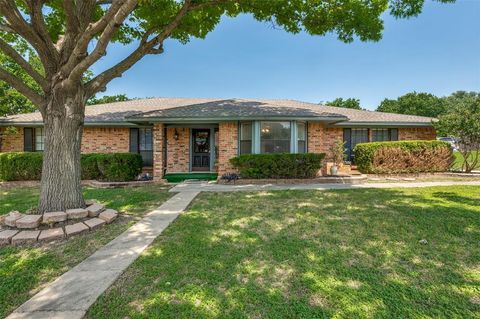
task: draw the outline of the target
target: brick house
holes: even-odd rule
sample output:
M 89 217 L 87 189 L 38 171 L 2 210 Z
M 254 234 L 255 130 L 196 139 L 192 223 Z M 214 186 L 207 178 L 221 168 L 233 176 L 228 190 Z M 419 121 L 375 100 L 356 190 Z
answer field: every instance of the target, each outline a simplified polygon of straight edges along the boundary
M 83 153 L 104 152 L 134 152 L 142 155 L 146 167 L 152 167 L 155 179 L 161 179 L 166 173 L 215 172 L 222 174 L 233 171 L 228 159 L 243 153 L 300 152 L 328 153 L 329 147 L 338 139 L 345 141 L 347 157 L 353 159 L 352 151 L 357 143 L 376 141 L 399 140 L 429 140 L 437 138 L 431 118 L 333 107 L 290 100 L 199 99 L 187 98 L 154 98 L 87 106 L 83 132 L 82 149 Z M 2 134 L 1 151 L 42 151 L 44 146 L 44 134 L 40 112 L 0 118 L 0 133 L 5 132 L 7 127 L 17 127 L 14 134 Z

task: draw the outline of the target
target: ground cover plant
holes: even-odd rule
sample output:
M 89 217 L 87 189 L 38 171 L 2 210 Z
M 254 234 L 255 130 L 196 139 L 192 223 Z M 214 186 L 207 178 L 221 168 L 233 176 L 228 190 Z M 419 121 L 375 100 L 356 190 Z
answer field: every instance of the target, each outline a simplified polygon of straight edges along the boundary
M 87 314 L 88 318 L 374 318 L 479 318 L 480 308 L 479 244 L 480 238 L 480 187 L 440 187 L 404 189 L 364 189 L 321 191 L 286 191 L 218 193 L 202 193 L 194 202 L 144 253 L 94 305 Z
M 120 218 L 113 223 L 94 232 L 72 238 L 68 240 L 39 247 L 0 247 L 0 318 L 5 317 L 17 307 L 27 300 L 43 286 L 80 262 L 121 233 L 147 212 L 167 200 L 170 195 L 165 188 L 157 186 L 149 186 L 145 187 L 116 189 L 104 189 L 84 188 L 83 192 L 86 199 L 96 199 L 109 207 L 123 212 Z M 6 214 L 13 209 L 23 211 L 36 207 L 39 192 L 37 188 L 16 188 L 14 189 L 0 189 L 0 215 Z

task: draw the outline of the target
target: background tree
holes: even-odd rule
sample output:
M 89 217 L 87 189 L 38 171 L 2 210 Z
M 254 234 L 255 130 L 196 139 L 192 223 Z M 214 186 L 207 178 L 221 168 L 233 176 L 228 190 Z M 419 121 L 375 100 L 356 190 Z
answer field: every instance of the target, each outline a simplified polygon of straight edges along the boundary
M 312 35 L 336 34 L 341 41 L 350 42 L 357 38 L 363 41 L 379 41 L 383 28 L 382 14 L 388 10 L 394 17 L 403 18 L 419 15 L 425 0 L 343 0 L 329 1 L 307 0 L 155 0 L 148 1 L 128 0 L 86 0 L 80 1 L 0 0 L 0 50 L 23 69 L 35 81 L 41 91 L 37 90 L 4 66 L 0 66 L 0 78 L 29 99 L 40 110 L 44 122 L 45 134 L 39 212 L 55 211 L 84 206 L 80 183 L 80 150 L 86 101 L 100 91 L 113 79 L 120 76 L 145 56 L 163 53 L 165 39 L 173 39 L 185 43 L 192 37 L 203 38 L 219 24 L 222 15 L 235 16 L 244 13 L 251 13 L 256 20 L 272 23 L 288 32 L 297 33 L 303 31 Z M 107 53 L 107 47 L 112 42 L 126 44 L 135 43 L 135 48 L 123 60 L 85 81 L 85 73 Z M 30 59 L 12 44 L 21 39 L 29 44 L 41 63 L 42 70 L 38 70 L 29 63 Z M 441 2 L 453 2 L 453 0 L 437 0 Z
M 456 137 L 459 148 L 459 152 L 462 154 L 464 161 L 462 167 L 466 172 L 470 172 L 478 166 L 480 162 L 480 95 L 463 92 L 452 96 L 448 99 L 449 113 L 440 116 L 438 122 L 434 124 L 436 128 L 442 135 Z
M 116 102 L 129 101 L 130 97 L 129 99 L 126 94 L 119 94 L 117 95 L 105 95 L 99 98 L 95 96 L 94 96 L 87 100 L 87 105 L 103 104 L 108 103 Z
M 351 98 L 345 98 L 347 99 L 340 98 L 336 98 L 336 99 L 330 102 L 326 102 L 325 104 L 329 106 L 333 106 L 340 107 L 349 108 L 353 109 L 362 110 L 362 108 L 360 105 L 360 101 L 359 99 Z
M 445 103 L 443 99 L 429 93 L 422 93 L 412 92 L 399 97 L 396 100 L 384 99 L 378 107 L 376 111 L 403 114 L 416 115 L 430 117 L 437 117 L 441 114 L 445 113 Z

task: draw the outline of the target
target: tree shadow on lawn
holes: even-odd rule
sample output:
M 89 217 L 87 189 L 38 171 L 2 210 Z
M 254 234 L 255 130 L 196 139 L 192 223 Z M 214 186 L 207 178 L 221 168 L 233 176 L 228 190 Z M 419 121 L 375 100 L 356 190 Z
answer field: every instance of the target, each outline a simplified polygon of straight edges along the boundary
M 471 248 L 479 244 L 480 207 L 469 207 L 470 198 L 452 190 L 459 198 L 446 202 L 425 189 L 407 190 L 365 189 L 332 191 L 287 191 L 254 193 L 202 194 L 184 214 L 156 240 L 143 256 L 139 258 L 99 300 L 89 312 L 89 318 L 327 318 L 334 316 L 340 318 L 462 318 L 473 317 L 480 307 L 469 300 L 479 291 L 478 264 L 480 252 Z M 420 239 L 427 239 L 427 244 L 418 243 Z M 471 188 L 477 195 L 479 188 Z

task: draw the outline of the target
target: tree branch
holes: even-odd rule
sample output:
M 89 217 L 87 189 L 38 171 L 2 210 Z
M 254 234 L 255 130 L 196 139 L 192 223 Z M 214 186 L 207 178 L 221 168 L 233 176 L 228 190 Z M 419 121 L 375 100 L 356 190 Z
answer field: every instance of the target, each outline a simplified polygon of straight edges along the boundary
M 45 106 L 45 99 L 40 95 L 29 87 L 16 77 L 9 72 L 0 67 L 0 80 L 4 81 L 10 85 L 19 92 L 26 97 L 35 105 L 36 105 L 42 112 Z
M 108 21 L 106 26 L 97 42 L 97 44 L 93 51 L 79 63 L 73 69 L 69 76 L 69 79 L 74 81 L 80 79 L 83 73 L 92 65 L 103 56 L 105 55 L 106 49 L 111 39 L 115 33 L 120 27 L 124 21 L 137 5 L 138 0 L 127 0 L 119 9 L 115 15 L 112 20 Z
M 92 95 L 101 90 L 113 79 L 120 76 L 142 58 L 148 54 L 159 54 L 163 53 L 163 42 L 180 23 L 182 18 L 188 13 L 191 5 L 191 0 L 185 0 L 185 1 L 182 7 L 177 13 L 171 22 L 162 29 L 164 30 L 152 39 L 148 41 L 148 37 L 153 33 L 153 29 L 147 30 L 142 38 L 139 45 L 136 50 L 119 63 L 96 76 L 86 84 L 86 91 L 87 95 Z
M 45 78 L 33 68 L 31 64 L 26 61 L 17 51 L 6 42 L 0 38 L 0 50 L 3 52 L 13 60 L 29 75 L 40 85 L 44 92 L 46 92 L 48 88 Z
M 116 0 L 112 4 L 108 10 L 101 19 L 95 22 L 88 25 L 88 26 L 78 40 L 72 52 L 69 56 L 67 63 L 62 67 L 62 73 L 69 74 L 74 68 L 77 64 L 79 60 L 85 56 L 87 52 L 88 45 L 97 33 L 101 32 L 105 29 L 109 22 L 111 22 L 122 6 L 123 1 Z
M 33 28 L 23 17 L 19 11 L 14 0 L 0 0 L 0 11 L 8 23 L 8 28 L 15 33 L 27 41 L 35 50 L 38 54 L 41 61 L 44 67 L 47 77 L 54 71 L 54 63 L 52 63 L 52 58 L 46 45 L 35 30 Z

